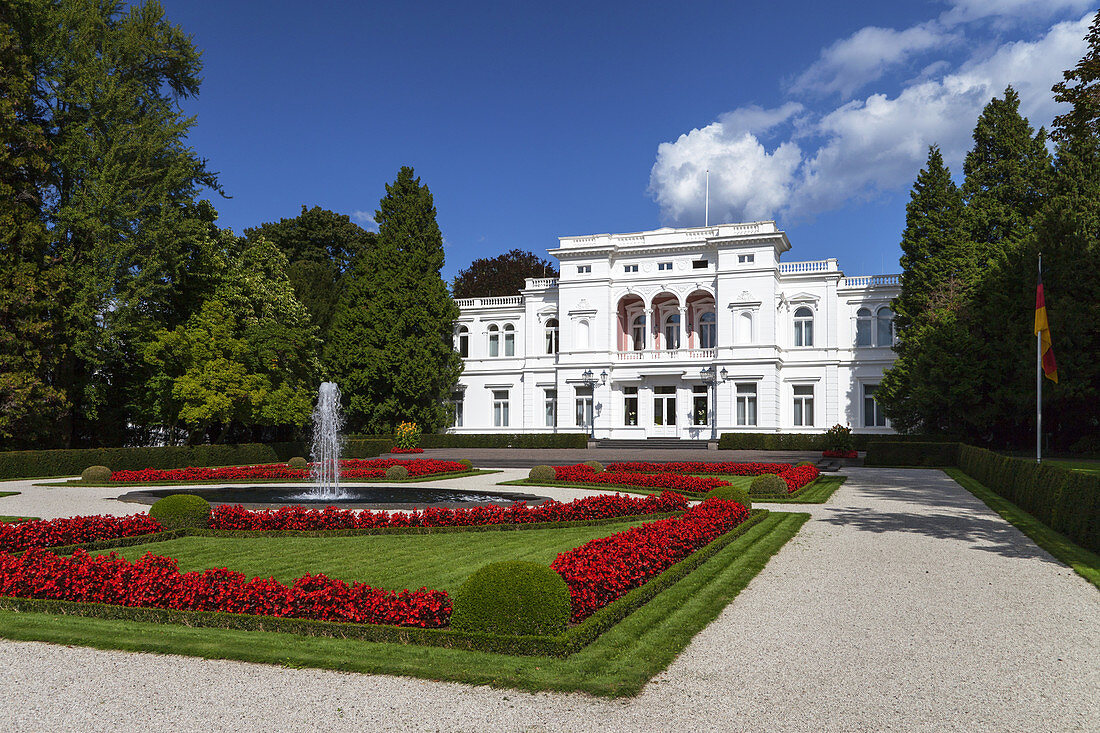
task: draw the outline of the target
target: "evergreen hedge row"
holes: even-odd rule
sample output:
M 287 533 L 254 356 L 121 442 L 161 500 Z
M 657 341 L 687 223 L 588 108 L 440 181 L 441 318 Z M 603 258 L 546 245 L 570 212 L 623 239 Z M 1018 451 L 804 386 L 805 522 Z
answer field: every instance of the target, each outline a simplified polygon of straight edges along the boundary
M 102 465 L 114 470 L 138 470 L 146 468 L 164 469 L 194 467 L 247 465 L 284 462 L 295 456 L 309 454 L 309 446 L 301 440 L 263 444 L 244 444 L 43 450 L 0 452 L 0 480 L 34 477 L 75 476 L 91 465 Z M 346 458 L 370 458 L 390 449 L 389 441 L 380 439 L 346 440 L 342 454 Z
M 796 450 L 817 451 L 826 449 L 825 434 L 737 433 L 725 433 L 720 436 L 718 448 L 722 450 Z M 871 443 L 890 442 L 941 442 L 929 436 L 912 436 L 852 433 L 851 437 L 854 450 L 866 450 Z
M 865 461 L 865 466 L 955 466 L 994 492 L 1017 505 L 1043 523 L 1089 550 L 1100 552 L 1100 475 L 1067 469 L 1048 463 L 1038 464 L 1032 460 L 1005 456 L 988 450 L 958 443 L 945 444 L 927 443 L 875 443 L 869 448 Z
M 451 434 L 424 434 L 421 439 L 420 448 L 513 448 L 528 449 L 551 448 L 587 448 L 588 434 L 579 433 L 481 434 Z M 392 436 L 352 436 L 358 438 L 393 441 Z

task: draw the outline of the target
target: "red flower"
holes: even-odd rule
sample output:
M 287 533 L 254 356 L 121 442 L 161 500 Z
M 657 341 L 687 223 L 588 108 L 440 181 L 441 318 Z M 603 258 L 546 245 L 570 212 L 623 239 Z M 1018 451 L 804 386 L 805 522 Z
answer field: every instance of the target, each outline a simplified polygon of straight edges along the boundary
M 158 522 L 147 515 L 132 515 L 123 517 L 105 516 L 81 516 L 49 520 L 28 521 L 16 524 L 0 523 L 0 552 L 18 552 L 34 547 L 49 547 L 84 543 L 159 532 L 163 529 Z
M 752 476 L 768 473 L 777 474 L 787 482 L 789 492 L 793 492 L 809 483 L 818 477 L 819 473 L 815 466 L 803 466 L 799 467 L 785 463 L 692 462 L 622 462 L 609 464 L 606 469 L 610 473 L 626 474 L 633 476 L 638 472 L 649 474 L 706 474 Z M 581 466 L 572 466 L 568 469 L 579 469 Z M 613 479 L 601 483 L 614 483 Z

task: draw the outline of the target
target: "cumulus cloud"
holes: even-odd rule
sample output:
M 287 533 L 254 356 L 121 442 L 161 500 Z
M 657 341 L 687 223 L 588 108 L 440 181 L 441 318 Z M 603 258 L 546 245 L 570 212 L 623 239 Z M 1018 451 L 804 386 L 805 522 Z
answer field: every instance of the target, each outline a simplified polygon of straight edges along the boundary
M 976 20 L 993 17 L 1013 19 L 1021 19 L 1029 17 L 1050 17 L 1060 12 L 1080 13 L 1093 8 L 1095 0 L 950 0 L 951 8 L 940 15 L 940 21 L 948 25 L 970 22 Z
M 357 210 L 352 212 L 351 216 L 365 229 L 369 231 L 376 232 L 378 231 L 378 225 L 374 219 L 372 212 L 361 210 Z
M 876 94 L 813 113 L 794 103 L 769 111 L 752 106 L 727 113 L 714 122 L 659 146 L 650 179 L 650 192 L 661 207 L 662 220 L 679 225 L 702 224 L 705 170 L 711 171 L 711 220 L 740 221 L 781 217 L 799 220 L 886 192 L 907 189 L 925 160 L 929 144 L 939 144 L 948 163 L 957 169 L 970 146 L 973 127 L 982 107 L 1011 84 L 1021 96 L 1021 110 L 1036 126 L 1048 122 L 1057 112 L 1049 87 L 1086 52 L 1084 40 L 1093 14 L 1055 25 L 1035 40 L 1010 42 L 991 49 L 985 48 L 952 70 L 928 66 L 919 78 L 904 85 L 896 95 Z M 764 133 L 781 131 L 789 133 L 771 140 Z

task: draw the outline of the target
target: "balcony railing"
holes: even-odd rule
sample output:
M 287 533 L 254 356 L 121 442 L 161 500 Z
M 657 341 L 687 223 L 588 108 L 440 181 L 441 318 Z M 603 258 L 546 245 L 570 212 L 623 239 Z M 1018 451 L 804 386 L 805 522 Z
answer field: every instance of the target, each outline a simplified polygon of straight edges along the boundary
M 492 297 L 476 298 L 458 299 L 454 302 L 461 308 L 488 306 L 499 306 L 522 305 L 523 301 L 522 296 L 504 296 L 502 297 Z
M 557 287 L 558 282 L 558 278 L 526 278 L 526 289 L 547 289 Z
M 901 274 L 891 274 L 889 275 L 875 275 L 846 277 L 841 280 L 839 284 L 839 288 L 862 288 L 899 286 Z
M 820 272 L 829 272 L 838 270 L 837 261 L 834 257 L 827 260 L 779 263 L 779 270 L 781 274 L 796 274 Z
M 715 349 L 664 349 L 626 350 L 617 352 L 617 361 L 668 361 L 688 359 L 695 360 L 713 360 L 716 354 Z

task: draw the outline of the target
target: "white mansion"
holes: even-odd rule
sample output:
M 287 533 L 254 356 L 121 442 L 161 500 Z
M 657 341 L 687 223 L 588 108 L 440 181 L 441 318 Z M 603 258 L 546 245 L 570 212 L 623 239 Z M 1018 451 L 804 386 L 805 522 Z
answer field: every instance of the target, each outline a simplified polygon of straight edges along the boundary
M 891 300 L 900 292 L 898 275 L 846 277 L 835 260 L 780 262 L 791 243 L 771 221 L 564 238 L 550 253 L 560 261 L 560 279 L 528 279 L 520 296 L 461 299 L 454 344 L 466 364 L 453 400 L 454 432 L 592 432 L 596 438 L 631 439 L 654 437 L 708 439 L 725 432 L 814 432 L 838 423 L 851 425 L 855 432 L 892 432 L 873 396 L 885 368 L 893 362 Z

